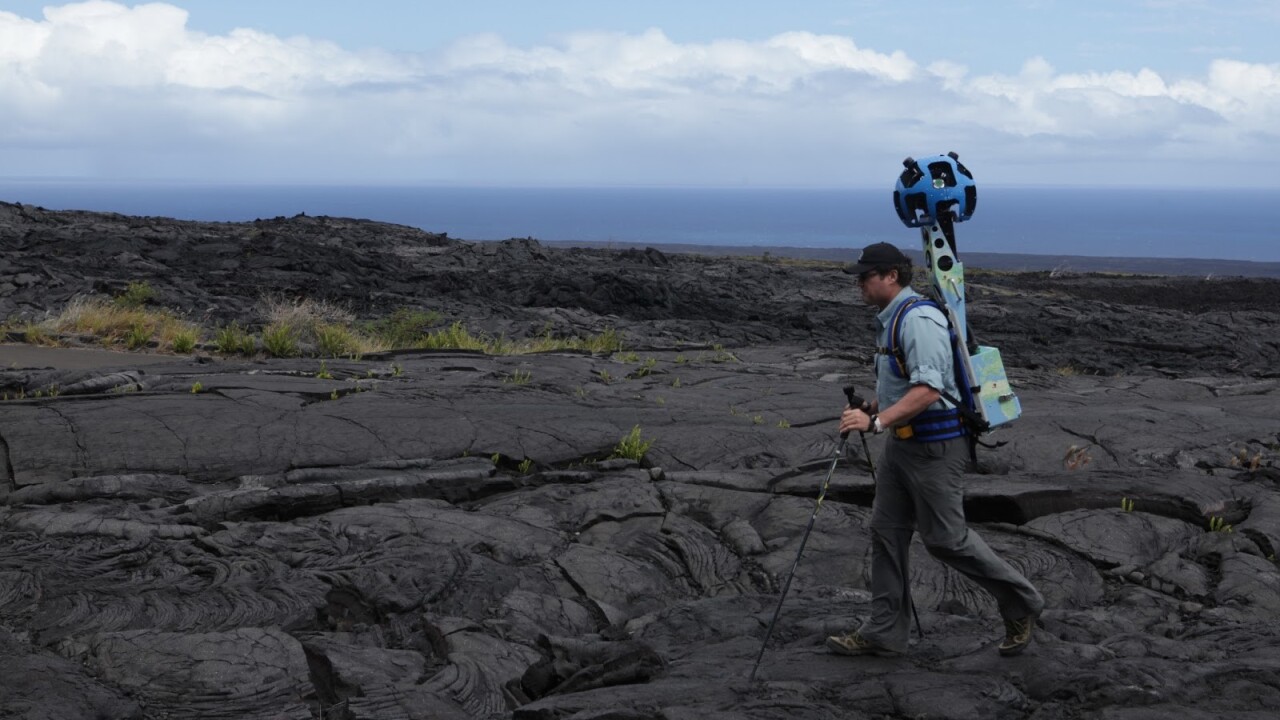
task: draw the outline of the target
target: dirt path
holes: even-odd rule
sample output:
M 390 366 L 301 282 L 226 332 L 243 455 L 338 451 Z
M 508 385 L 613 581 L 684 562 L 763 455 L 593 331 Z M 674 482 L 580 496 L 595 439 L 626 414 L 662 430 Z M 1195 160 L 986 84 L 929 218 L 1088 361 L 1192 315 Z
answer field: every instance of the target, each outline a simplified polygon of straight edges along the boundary
M 163 364 L 178 360 L 177 356 L 80 348 L 65 348 L 10 344 L 0 344 L 0 369 L 15 369 L 48 368 L 66 370 L 93 369 L 117 367 Z

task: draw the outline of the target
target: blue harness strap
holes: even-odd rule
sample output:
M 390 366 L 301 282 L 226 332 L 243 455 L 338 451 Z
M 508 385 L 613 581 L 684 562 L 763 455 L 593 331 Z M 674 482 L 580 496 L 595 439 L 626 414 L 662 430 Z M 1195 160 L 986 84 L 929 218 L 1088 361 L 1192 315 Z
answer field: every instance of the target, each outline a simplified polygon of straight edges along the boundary
M 891 319 L 888 331 L 888 347 L 879 348 L 879 353 L 889 356 L 892 361 L 890 368 L 896 377 L 903 379 L 908 379 L 905 354 L 901 346 L 901 323 L 908 311 L 916 307 L 929 306 L 940 310 L 938 303 L 919 296 L 906 299 L 898 308 Z
M 923 442 L 933 442 L 963 437 L 968 433 L 961 411 L 954 407 L 942 409 L 927 410 L 916 415 L 909 423 L 910 432 L 900 432 L 897 436 Z M 907 312 L 916 307 L 929 306 L 941 310 L 936 302 L 922 297 L 913 297 L 905 300 L 895 312 L 888 329 L 888 346 L 878 349 L 879 353 L 890 357 L 890 370 L 898 377 L 906 380 L 909 376 L 905 355 L 901 345 L 901 323 Z M 956 340 L 953 329 L 948 328 L 953 350 L 953 363 L 959 362 L 956 354 Z M 959 387 L 967 388 L 967 384 L 960 382 Z
M 911 439 L 921 442 L 932 442 L 958 438 L 967 434 L 963 420 L 959 411 L 954 408 L 927 410 L 916 415 L 909 423 L 912 432 Z

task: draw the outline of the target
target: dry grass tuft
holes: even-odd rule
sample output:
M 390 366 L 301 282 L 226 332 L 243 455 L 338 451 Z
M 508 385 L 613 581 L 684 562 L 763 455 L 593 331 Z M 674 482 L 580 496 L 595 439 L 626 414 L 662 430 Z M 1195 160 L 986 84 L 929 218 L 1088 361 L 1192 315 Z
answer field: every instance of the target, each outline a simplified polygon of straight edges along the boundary
M 325 357 L 358 357 L 364 354 L 389 349 L 386 343 L 354 329 L 355 317 L 352 312 L 327 301 L 308 298 L 291 299 L 280 296 L 265 296 L 259 305 L 266 323 L 263 333 L 264 345 L 270 354 L 283 357 L 304 354 Z
M 161 348 L 173 349 L 176 344 L 180 346 L 193 346 L 201 334 L 198 325 L 179 319 L 171 311 L 147 309 L 140 306 L 129 306 L 96 297 L 79 296 L 73 299 L 60 314 L 39 324 L 39 328 L 49 333 L 86 334 L 99 338 L 108 346 L 122 345 L 132 349 L 144 347 L 154 342 Z
M 234 323 L 228 326 L 208 329 L 207 333 L 219 353 L 251 355 L 261 351 L 273 357 L 335 357 L 353 358 L 394 348 L 464 349 L 499 355 L 574 350 L 596 353 L 616 353 L 623 349 L 623 337 L 612 327 L 592 336 L 555 337 L 549 330 L 538 336 L 515 340 L 471 331 L 460 321 L 431 329 L 441 318 L 440 313 L 404 309 L 380 320 L 357 323 L 352 312 L 326 301 L 268 296 L 261 299 L 258 308 L 264 323 L 258 336 Z M 153 347 L 182 354 L 193 352 L 207 331 L 200 326 L 181 319 L 171 310 L 146 307 L 144 302 L 125 302 L 95 297 L 76 297 L 56 317 L 21 328 L 28 344 L 56 344 L 60 335 L 94 336 L 105 346 L 122 346 L 132 349 Z

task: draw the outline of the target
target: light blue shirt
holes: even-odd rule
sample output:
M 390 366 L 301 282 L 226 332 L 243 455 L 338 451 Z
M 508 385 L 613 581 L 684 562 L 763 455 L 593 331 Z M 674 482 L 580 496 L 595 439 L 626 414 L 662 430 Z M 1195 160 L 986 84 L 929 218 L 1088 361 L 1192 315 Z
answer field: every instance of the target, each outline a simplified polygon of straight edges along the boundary
M 886 409 L 901 399 L 913 385 L 925 385 L 955 397 L 959 397 L 953 366 L 954 362 L 946 318 L 941 311 L 928 305 L 911 309 L 903 318 L 900 335 L 909 378 L 899 378 L 892 369 L 894 361 L 890 355 L 876 352 L 877 396 L 880 410 Z M 922 297 L 908 286 L 903 288 L 890 304 L 877 315 L 879 348 L 887 348 L 889 344 L 889 326 L 899 306 L 910 297 Z M 952 405 L 939 398 L 929 409 L 947 409 Z

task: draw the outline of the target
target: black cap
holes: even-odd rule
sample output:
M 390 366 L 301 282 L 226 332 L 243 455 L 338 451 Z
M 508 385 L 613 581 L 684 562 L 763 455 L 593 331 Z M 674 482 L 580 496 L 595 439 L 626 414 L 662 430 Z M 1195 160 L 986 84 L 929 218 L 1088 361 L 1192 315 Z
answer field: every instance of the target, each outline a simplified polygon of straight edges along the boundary
M 911 259 L 895 246 L 884 242 L 870 245 L 863 249 L 856 263 L 847 264 L 843 269 L 846 274 L 860 275 L 876 268 L 897 266 L 910 263 Z

